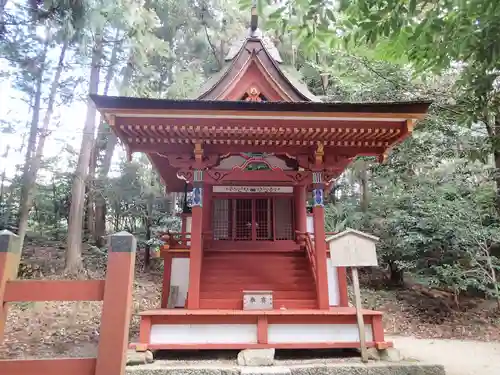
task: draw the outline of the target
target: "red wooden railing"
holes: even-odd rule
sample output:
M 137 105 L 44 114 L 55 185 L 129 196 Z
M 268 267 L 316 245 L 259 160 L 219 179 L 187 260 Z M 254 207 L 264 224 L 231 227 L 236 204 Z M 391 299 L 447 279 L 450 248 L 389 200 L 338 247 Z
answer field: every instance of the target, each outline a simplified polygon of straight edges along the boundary
M 302 232 L 296 231 L 297 241 L 302 244 L 305 248 L 307 257 L 309 261 L 314 279 L 316 283 L 316 277 L 317 279 L 315 252 L 314 245 L 311 234 L 307 232 Z
M 164 232 L 159 234 L 159 238 L 165 243 L 162 247 L 162 250 L 179 249 L 190 249 L 191 233 L 183 232 L 173 232 L 167 231 L 169 232 Z
M 333 235 L 338 234 L 338 232 L 325 232 L 325 239 Z M 315 237 L 314 233 L 309 233 L 309 237 L 310 236 L 313 243 L 314 245 Z M 328 252 L 329 250 L 329 246 L 327 242 L 326 243 L 326 248 Z
M 316 267 L 316 262 L 314 246 L 312 239 L 309 233 L 305 233 L 305 245 L 307 256 L 311 265 L 313 276 L 316 283 L 317 274 Z

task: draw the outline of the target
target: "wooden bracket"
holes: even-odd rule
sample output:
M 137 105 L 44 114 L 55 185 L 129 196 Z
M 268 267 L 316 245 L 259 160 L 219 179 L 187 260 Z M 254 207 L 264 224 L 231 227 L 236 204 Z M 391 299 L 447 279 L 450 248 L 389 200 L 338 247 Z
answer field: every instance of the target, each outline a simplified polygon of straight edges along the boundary
M 378 160 L 379 163 L 383 163 L 387 161 L 389 152 L 387 149 L 383 154 L 379 155 Z
M 417 121 L 414 119 L 407 119 L 406 122 L 406 128 L 408 133 L 412 133 L 415 125 Z
M 323 143 L 318 141 L 317 146 L 315 153 L 315 162 L 316 166 L 319 166 L 323 164 L 324 154 L 324 147 Z
M 195 162 L 200 165 L 203 159 L 203 149 L 202 144 L 200 141 L 196 141 L 194 146 L 194 152 Z

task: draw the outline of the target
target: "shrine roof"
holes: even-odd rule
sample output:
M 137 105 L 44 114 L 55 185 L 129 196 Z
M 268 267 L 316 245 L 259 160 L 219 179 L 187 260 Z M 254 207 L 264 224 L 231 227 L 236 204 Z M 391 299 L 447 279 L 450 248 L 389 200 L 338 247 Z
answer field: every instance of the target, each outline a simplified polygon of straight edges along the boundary
M 232 82 L 236 79 L 240 79 L 245 75 L 241 73 L 245 71 L 253 64 L 257 64 L 269 74 L 268 79 L 275 82 L 280 89 L 284 90 L 285 95 L 289 96 L 290 101 L 311 101 L 318 102 L 322 100 L 319 97 L 313 94 L 305 84 L 297 77 L 298 72 L 294 67 L 283 64 L 283 61 L 278 50 L 270 38 L 263 33 L 260 29 L 253 30 L 249 30 L 242 39 L 241 37 L 237 42 L 232 44 L 225 58 L 224 63 L 220 70 L 209 77 L 192 98 L 205 100 L 218 99 L 226 94 L 229 89 Z
M 181 110 L 196 111 L 204 110 L 217 111 L 243 111 L 282 112 L 301 112 L 308 113 L 312 112 L 335 113 L 356 113 L 405 114 L 424 115 L 432 102 L 424 100 L 397 102 L 314 102 L 310 101 L 288 102 L 283 101 L 279 102 L 272 101 L 262 102 L 215 100 L 203 100 L 189 99 L 185 100 L 169 99 L 158 99 L 130 97 L 91 95 L 92 100 L 98 109 L 110 113 L 125 110 L 129 113 L 135 110 L 140 111 L 146 116 L 148 110 L 157 111 Z

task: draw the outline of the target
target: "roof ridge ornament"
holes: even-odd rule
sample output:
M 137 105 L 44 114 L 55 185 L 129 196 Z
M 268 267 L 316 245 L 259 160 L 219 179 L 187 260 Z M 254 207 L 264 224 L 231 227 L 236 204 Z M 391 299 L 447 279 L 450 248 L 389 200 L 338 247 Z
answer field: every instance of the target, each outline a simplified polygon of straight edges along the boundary
M 257 4 L 257 0 L 253 0 L 252 3 L 251 12 L 250 29 L 250 33 L 252 37 L 254 33 L 257 30 L 258 26 L 258 19 Z

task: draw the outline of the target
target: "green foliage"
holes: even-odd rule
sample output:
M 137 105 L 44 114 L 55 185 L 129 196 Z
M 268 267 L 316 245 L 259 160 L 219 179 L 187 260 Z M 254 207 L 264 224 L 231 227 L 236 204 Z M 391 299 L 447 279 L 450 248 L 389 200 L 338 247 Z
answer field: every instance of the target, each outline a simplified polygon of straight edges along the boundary
M 500 55 L 500 47 L 494 42 L 495 36 L 500 30 L 500 6 L 497 1 L 491 0 L 484 1 L 480 0 L 452 1 L 438 0 L 431 3 L 419 0 L 401 1 L 384 1 L 358 0 L 350 2 L 341 10 L 347 14 L 349 22 L 345 23 L 346 30 L 355 41 L 361 41 L 373 43 L 386 38 L 391 38 L 392 54 L 407 54 L 410 59 L 423 69 L 434 68 L 440 70 L 449 68 L 452 63 L 465 62 L 481 62 L 484 68 L 497 68 Z

